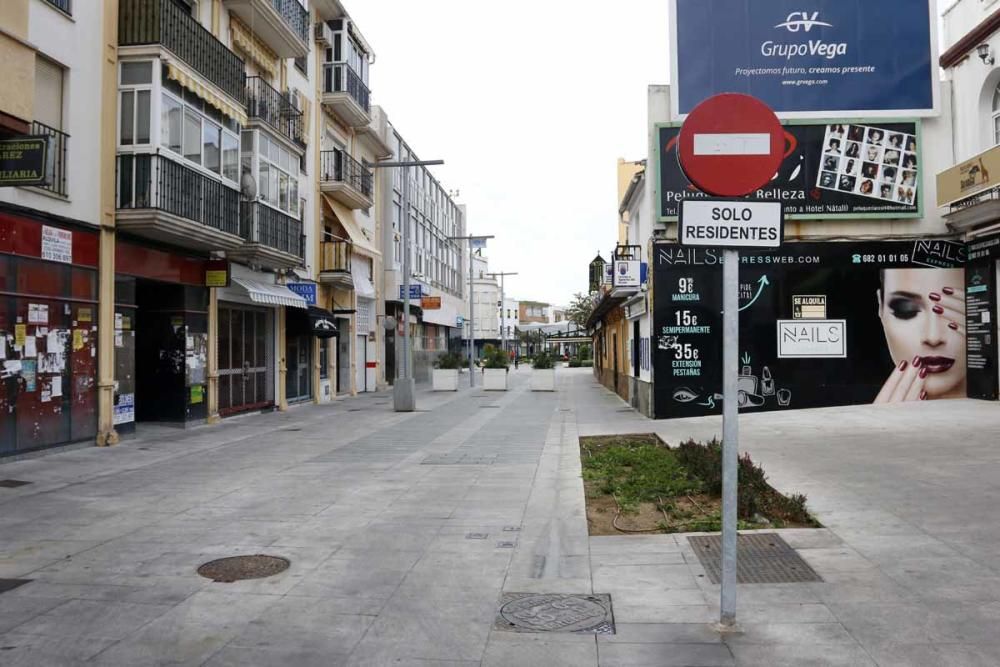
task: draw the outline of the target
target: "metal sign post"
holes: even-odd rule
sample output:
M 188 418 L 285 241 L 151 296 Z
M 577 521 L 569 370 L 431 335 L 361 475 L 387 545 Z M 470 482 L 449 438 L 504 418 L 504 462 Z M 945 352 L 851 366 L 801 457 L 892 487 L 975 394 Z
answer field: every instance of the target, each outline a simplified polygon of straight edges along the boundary
M 681 245 L 723 248 L 723 334 L 722 571 L 720 601 L 720 630 L 733 631 L 736 625 L 738 496 L 739 252 L 740 247 L 779 247 L 783 236 L 781 202 L 749 202 L 738 199 L 682 200 L 678 224 L 678 240 Z M 757 99 L 741 94 L 722 94 L 702 102 L 689 115 L 681 129 L 678 154 L 680 165 L 688 179 L 704 193 L 718 197 L 744 197 L 769 182 L 782 162 L 785 146 L 784 131 L 773 111 Z

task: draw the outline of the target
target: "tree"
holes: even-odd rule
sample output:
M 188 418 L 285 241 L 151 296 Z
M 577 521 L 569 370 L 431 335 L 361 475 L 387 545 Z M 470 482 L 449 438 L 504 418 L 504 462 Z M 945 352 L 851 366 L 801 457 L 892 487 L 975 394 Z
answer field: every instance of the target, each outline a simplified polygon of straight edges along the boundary
M 567 320 L 573 323 L 577 328 L 582 329 L 586 327 L 586 324 L 592 314 L 597 302 L 596 296 L 579 293 L 575 293 L 570 304 L 566 310 L 566 316 Z

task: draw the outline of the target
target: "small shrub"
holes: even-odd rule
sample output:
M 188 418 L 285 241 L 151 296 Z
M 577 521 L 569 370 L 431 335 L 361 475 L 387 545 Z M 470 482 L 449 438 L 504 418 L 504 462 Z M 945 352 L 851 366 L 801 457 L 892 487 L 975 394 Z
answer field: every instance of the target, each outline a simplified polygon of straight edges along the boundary
M 579 359 L 573 358 L 571 359 L 570 359 L 568 363 L 568 367 L 573 368 L 577 368 L 581 367 L 581 363 Z
M 537 355 L 532 362 L 533 368 L 543 370 L 552 369 L 554 366 L 553 358 L 549 353 L 544 352 Z
M 593 360 L 591 359 L 584 359 L 579 362 L 580 366 L 589 368 L 593 367 Z
M 507 369 L 509 361 L 507 355 L 503 350 L 499 349 L 492 345 L 487 345 L 484 347 L 483 360 L 483 367 L 489 369 Z
M 462 368 L 463 364 L 463 359 L 458 353 L 448 352 L 437 358 L 435 365 L 436 368 L 449 370 Z

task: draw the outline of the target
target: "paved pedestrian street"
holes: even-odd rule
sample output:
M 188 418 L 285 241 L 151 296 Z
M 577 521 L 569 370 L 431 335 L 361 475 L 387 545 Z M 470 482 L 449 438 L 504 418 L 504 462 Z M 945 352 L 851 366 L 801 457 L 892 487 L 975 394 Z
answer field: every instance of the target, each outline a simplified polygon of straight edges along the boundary
M 757 414 L 742 417 L 743 445 L 765 467 L 778 490 L 805 493 L 825 529 L 780 531 L 824 580 L 820 583 L 740 585 L 737 615 L 743 634 L 721 637 L 711 625 L 718 615 L 719 588 L 708 581 L 684 535 L 588 537 L 578 445 L 580 435 L 657 431 L 669 443 L 719 434 L 718 418 L 652 422 L 638 415 L 595 381 L 589 369 L 559 369 L 557 393 L 530 392 L 530 369 L 520 369 L 506 393 L 463 388 L 457 393 L 419 392 L 417 413 L 394 413 L 390 394 L 378 393 L 184 430 L 153 429 L 115 448 L 82 448 L 0 465 L 0 478 L 31 482 L 16 488 L 0 488 L 0 579 L 31 580 L 0 594 L 0 665 L 204 665 L 208 666 L 465 665 L 761 665 L 987 666 L 1000 664 L 1000 522 L 999 413 L 994 404 L 966 400 Z M 513 631 L 496 618 L 499 603 L 530 594 L 610 595 L 615 634 Z M 269 578 L 221 583 L 197 575 L 198 565 L 217 558 L 257 553 L 288 558 L 290 568 Z M 563 621 L 585 623 L 590 602 L 576 600 Z

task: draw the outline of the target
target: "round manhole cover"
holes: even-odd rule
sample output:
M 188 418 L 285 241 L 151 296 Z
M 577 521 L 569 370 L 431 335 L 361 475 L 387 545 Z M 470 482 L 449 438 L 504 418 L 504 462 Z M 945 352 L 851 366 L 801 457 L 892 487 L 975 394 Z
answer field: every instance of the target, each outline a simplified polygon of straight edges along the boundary
M 211 561 L 200 566 L 196 572 L 202 576 L 218 582 L 228 583 L 241 580 L 263 578 L 275 575 L 289 568 L 291 562 L 284 558 L 266 555 L 248 555 L 223 558 Z
M 536 632 L 578 632 L 591 631 L 609 621 L 609 611 L 596 596 L 550 594 L 524 596 L 504 604 L 500 610 L 501 617 L 512 626 L 522 630 Z

